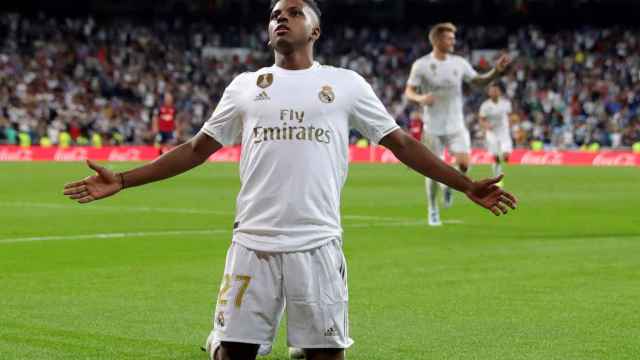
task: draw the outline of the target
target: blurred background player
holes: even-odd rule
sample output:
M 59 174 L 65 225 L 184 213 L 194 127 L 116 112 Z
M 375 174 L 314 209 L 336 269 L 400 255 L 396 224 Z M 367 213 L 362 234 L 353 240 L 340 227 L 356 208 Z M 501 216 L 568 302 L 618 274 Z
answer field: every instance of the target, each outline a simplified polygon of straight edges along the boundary
M 432 52 L 416 61 L 412 67 L 405 91 L 406 97 L 424 107 L 424 124 L 423 141 L 435 154 L 443 159 L 445 148 L 454 156 L 457 167 L 464 175 L 468 172 L 470 160 L 471 144 L 469 132 L 465 125 L 463 115 L 462 81 L 479 86 L 485 86 L 502 75 L 511 61 L 510 56 L 504 55 L 499 58 L 494 69 L 484 74 L 480 75 L 475 71 L 468 61 L 461 57 L 453 54 L 455 46 L 457 28 L 451 23 L 442 23 L 434 26 L 429 33 L 429 39 L 433 48 Z M 442 226 L 437 201 L 437 191 L 439 184 L 426 178 L 426 186 L 428 202 L 428 221 L 431 226 Z M 452 205 L 452 191 L 446 186 L 444 192 L 444 203 L 447 208 Z
M 424 126 L 422 119 L 419 113 L 414 111 L 411 115 L 409 122 L 409 132 L 416 140 L 421 141 L 423 136 Z
M 510 134 L 509 117 L 512 112 L 512 106 L 510 101 L 502 96 L 502 91 L 498 83 L 492 83 L 488 88 L 488 94 L 489 98 L 481 105 L 479 112 L 479 117 L 480 123 L 485 133 L 486 148 L 493 156 L 495 161 L 492 167 L 494 176 L 502 175 L 502 162 L 507 163 L 511 152 L 513 151 L 513 143 Z M 500 182 L 499 186 L 503 186 Z
M 168 92 L 164 94 L 163 104 L 158 111 L 158 115 L 154 118 L 153 127 L 153 131 L 156 138 L 156 142 L 163 146 L 175 144 L 176 134 L 175 135 L 176 128 L 176 109 L 174 105 L 174 100 L 172 95 Z

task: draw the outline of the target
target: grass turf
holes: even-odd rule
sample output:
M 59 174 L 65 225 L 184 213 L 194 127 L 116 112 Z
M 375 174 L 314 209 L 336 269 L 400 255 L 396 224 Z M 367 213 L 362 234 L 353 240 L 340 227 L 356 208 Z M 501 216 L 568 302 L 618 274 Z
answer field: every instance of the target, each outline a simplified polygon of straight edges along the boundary
M 349 264 L 351 333 L 356 341 L 348 359 L 497 359 L 565 360 L 640 359 L 640 198 L 638 169 L 610 168 L 507 167 L 506 186 L 520 197 L 521 207 L 507 217 L 496 218 L 457 195 L 454 207 L 442 212 L 445 227 L 433 229 L 426 225 L 423 179 L 398 165 L 354 165 L 343 195 L 344 245 Z M 127 191 L 119 196 L 83 207 L 62 197 L 62 183 L 85 176 L 89 171 L 80 163 L 0 163 L 0 338 L 0 359 L 206 359 L 199 349 L 210 329 L 212 312 L 229 243 L 236 194 L 239 187 L 236 164 L 208 165 L 169 181 Z M 286 360 L 286 335 L 281 331 L 269 360 Z M 489 175 L 487 166 L 473 168 L 474 177 Z M 114 169 L 126 169 L 134 164 L 110 164 Z

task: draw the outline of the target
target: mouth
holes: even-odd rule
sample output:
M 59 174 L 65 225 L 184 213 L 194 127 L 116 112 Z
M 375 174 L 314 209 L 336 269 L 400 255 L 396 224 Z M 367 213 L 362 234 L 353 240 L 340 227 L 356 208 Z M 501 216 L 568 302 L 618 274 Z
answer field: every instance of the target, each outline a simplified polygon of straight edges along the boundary
M 277 35 L 283 35 L 290 31 L 290 30 L 286 25 L 282 24 L 280 25 L 279 25 L 275 28 L 274 33 Z

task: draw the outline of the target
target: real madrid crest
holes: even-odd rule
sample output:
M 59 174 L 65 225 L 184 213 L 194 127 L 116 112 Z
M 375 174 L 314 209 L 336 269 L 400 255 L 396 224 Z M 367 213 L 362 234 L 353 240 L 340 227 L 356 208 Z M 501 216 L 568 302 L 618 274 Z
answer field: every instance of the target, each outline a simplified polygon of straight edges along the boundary
M 327 104 L 332 103 L 335 99 L 335 95 L 332 89 L 332 87 L 327 85 L 328 86 L 323 86 L 320 92 L 319 93 L 319 97 L 320 101 Z
M 264 89 L 272 85 L 273 83 L 274 77 L 272 73 L 266 73 L 268 74 L 263 74 L 258 77 L 257 80 L 257 84 L 260 88 Z
M 225 325 L 225 319 L 224 315 L 222 311 L 220 311 L 217 316 L 216 319 L 216 321 L 219 327 L 224 327 Z

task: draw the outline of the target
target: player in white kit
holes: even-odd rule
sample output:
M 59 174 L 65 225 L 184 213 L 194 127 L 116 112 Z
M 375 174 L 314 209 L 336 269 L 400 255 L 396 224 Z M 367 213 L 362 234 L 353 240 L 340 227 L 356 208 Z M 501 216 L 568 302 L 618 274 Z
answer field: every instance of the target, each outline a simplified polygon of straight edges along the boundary
M 502 162 L 507 163 L 511 152 L 513 151 L 513 142 L 510 134 L 509 117 L 512 112 L 512 106 L 509 100 L 501 96 L 502 92 L 500 86 L 493 82 L 488 89 L 489 99 L 482 103 L 479 112 L 479 117 L 480 123 L 485 132 L 485 138 L 487 150 L 494 156 L 493 172 L 494 176 L 498 176 L 502 174 Z
M 429 34 L 429 38 L 434 50 L 429 54 L 419 59 L 413 64 L 405 92 L 406 97 L 424 107 L 424 124 L 423 141 L 437 156 L 444 158 L 445 148 L 455 157 L 456 164 L 461 173 L 466 174 L 469 168 L 471 148 L 470 134 L 464 123 L 462 81 L 484 87 L 503 73 L 511 62 L 510 56 L 504 55 L 499 58 L 494 69 L 480 76 L 465 59 L 454 54 L 456 28 L 451 22 L 434 25 Z M 427 191 L 429 224 L 433 226 L 442 226 L 437 200 L 438 184 L 430 179 L 426 179 L 425 185 Z M 445 187 L 444 192 L 445 207 L 451 206 L 453 198 L 450 187 Z
M 65 186 L 65 195 L 83 204 L 110 196 L 128 187 L 137 186 L 175 176 L 203 163 L 226 143 L 242 138 L 242 154 L 240 166 L 241 189 L 238 195 L 232 241 L 227 256 L 224 274 L 214 315 L 214 327 L 205 345 L 211 360 L 254 360 L 261 344 L 268 348 L 274 340 L 283 311 L 288 313 L 287 332 L 289 346 L 304 349 L 303 355 L 310 360 L 344 360 L 344 350 L 352 345 L 348 323 L 347 265 L 342 250 L 342 231 L 340 215 L 341 191 L 347 177 L 349 152 L 349 129 L 355 128 L 372 141 L 390 149 L 400 161 L 416 171 L 464 193 L 473 201 L 500 216 L 516 206 L 516 198 L 495 185 L 501 178 L 472 181 L 434 156 L 427 148 L 400 129 L 366 81 L 353 71 L 321 65 L 313 61 L 313 45 L 320 35 L 320 13 L 314 0 L 280 0 L 273 3 L 269 25 L 270 46 L 275 50 L 275 62 L 273 66 L 237 76 L 227 88 L 211 117 L 195 137 L 149 164 L 121 173 L 115 173 L 92 162 L 87 162 L 98 174 Z

